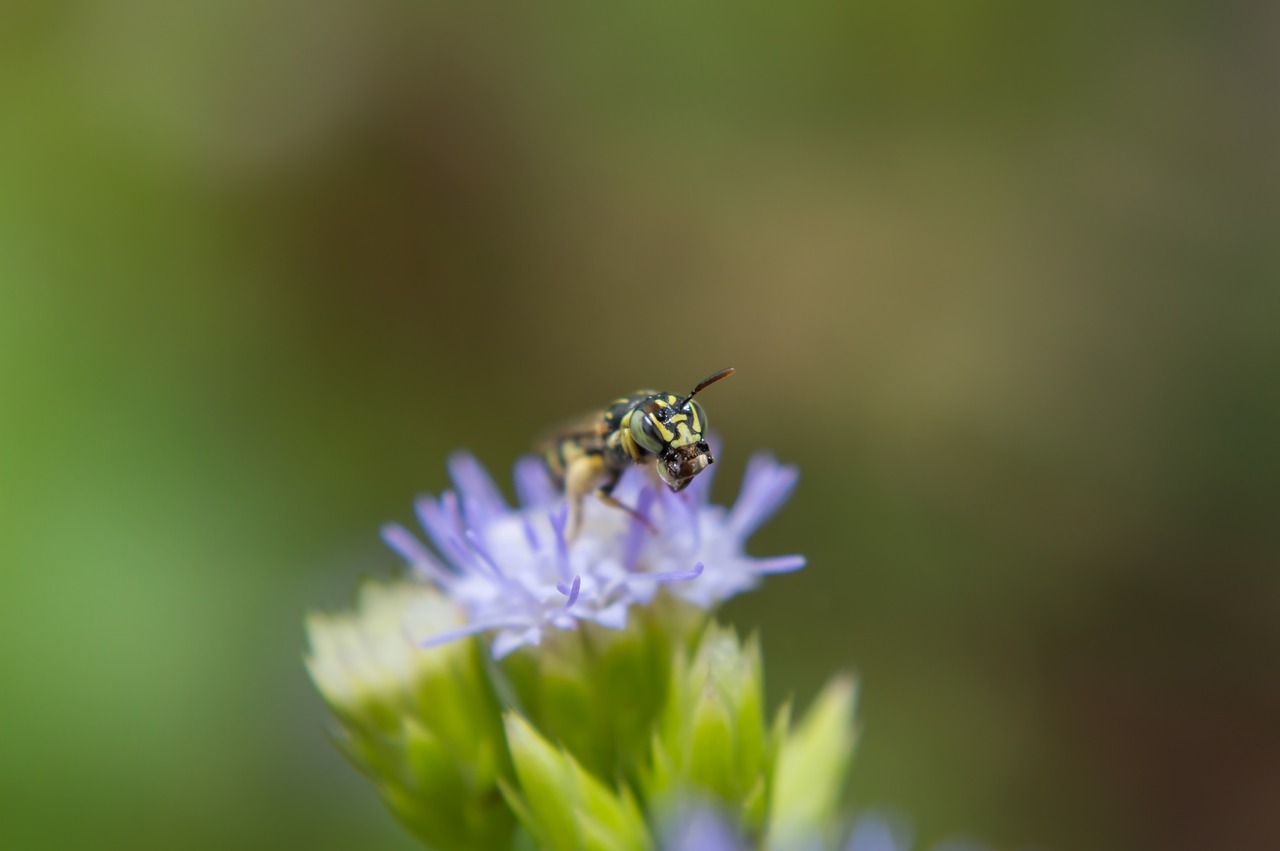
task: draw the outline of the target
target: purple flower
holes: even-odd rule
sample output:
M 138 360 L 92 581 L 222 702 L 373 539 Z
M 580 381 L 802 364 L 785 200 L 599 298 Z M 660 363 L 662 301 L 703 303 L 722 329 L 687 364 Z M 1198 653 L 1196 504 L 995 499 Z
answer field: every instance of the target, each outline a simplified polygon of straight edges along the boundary
M 733 821 L 718 810 L 701 803 L 696 803 L 683 809 L 675 819 L 671 820 L 663 834 L 661 847 L 662 851 L 746 851 L 755 846 L 746 841 L 735 827 Z M 912 844 L 906 828 L 872 812 L 857 819 L 843 851 L 911 851 Z M 809 840 L 772 846 L 776 851 L 819 851 L 830 846 L 817 836 Z M 933 851 L 984 851 L 982 846 L 966 843 L 946 842 L 933 847 Z
M 855 824 L 844 851 L 910 851 L 910 842 L 901 830 L 895 831 L 889 821 L 878 815 L 872 814 L 861 817 Z
M 860 817 L 854 827 L 844 851 L 911 851 L 912 845 L 907 831 L 880 815 L 872 813 Z M 980 845 L 950 841 L 934 846 L 933 851 L 984 851 Z
M 799 555 L 757 559 L 745 554 L 745 540 L 784 504 L 797 481 L 797 471 L 759 453 L 749 461 L 737 502 L 729 509 L 708 503 L 712 467 L 679 494 L 651 485 L 642 468 L 628 471 L 613 494 L 647 519 L 656 533 L 625 513 L 588 497 L 584 500 L 582 529 L 571 545 L 566 538 L 567 504 L 539 459 L 525 456 L 515 466 L 515 485 L 520 506 L 512 508 L 479 462 L 470 454 L 457 453 L 448 462 L 454 488 L 437 499 L 426 495 L 415 502 L 416 512 L 431 548 L 399 524 L 387 524 L 382 531 L 384 541 L 410 564 L 418 576 L 435 584 L 468 613 L 465 626 L 440 633 L 437 625 L 424 625 L 423 645 L 434 645 L 479 632 L 495 631 L 492 653 L 498 659 L 522 646 L 539 644 L 546 629 L 572 629 L 582 620 L 617 629 L 625 627 L 630 606 L 649 604 L 660 589 L 705 609 L 756 586 L 764 574 L 794 571 L 806 564 Z
M 721 812 L 705 804 L 699 803 L 687 807 L 667 825 L 662 837 L 661 851 L 748 851 L 748 845 Z

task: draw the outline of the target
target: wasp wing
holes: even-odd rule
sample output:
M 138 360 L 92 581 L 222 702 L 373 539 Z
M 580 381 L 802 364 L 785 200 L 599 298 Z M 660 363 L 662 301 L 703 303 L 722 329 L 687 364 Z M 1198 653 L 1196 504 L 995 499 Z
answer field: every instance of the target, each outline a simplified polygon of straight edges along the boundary
M 545 432 L 535 441 L 535 447 L 543 453 L 566 441 L 579 441 L 592 438 L 602 438 L 608 430 L 603 412 L 597 411 L 582 415 Z

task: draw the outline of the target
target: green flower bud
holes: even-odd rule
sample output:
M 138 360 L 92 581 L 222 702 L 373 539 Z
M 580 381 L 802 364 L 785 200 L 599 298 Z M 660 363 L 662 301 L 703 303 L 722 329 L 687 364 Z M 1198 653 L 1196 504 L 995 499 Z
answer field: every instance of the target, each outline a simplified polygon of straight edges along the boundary
M 553 851 L 621 851 L 650 849 L 653 845 L 639 807 L 625 785 L 616 792 L 583 768 L 569 752 L 555 748 L 521 717 L 511 712 L 506 719 L 507 741 L 514 764 L 518 787 L 502 783 L 503 794 L 538 848 Z
M 787 734 L 779 750 L 772 786 L 768 847 L 774 849 L 808 848 L 829 840 L 855 743 L 853 718 L 856 690 L 853 680 L 841 677 L 831 682 L 819 696 L 798 727 Z
M 748 829 L 759 830 L 766 814 L 768 781 L 772 770 L 773 738 L 765 728 L 761 662 L 758 641 L 753 637 L 742 645 L 733 630 L 713 624 L 706 628 L 691 662 L 683 650 L 677 653 L 668 687 L 667 700 L 652 742 L 652 765 L 644 780 L 645 795 L 660 802 L 689 793 L 696 797 L 711 799 L 732 810 Z
M 433 847 L 465 849 L 508 845 L 514 820 L 498 791 L 499 778 L 512 776 L 505 749 L 499 706 L 486 674 L 482 648 L 471 638 L 437 647 L 421 648 L 415 635 L 452 628 L 462 622 L 457 609 L 430 586 L 410 581 L 384 583 L 369 581 L 361 588 L 356 611 L 332 615 L 311 614 L 306 621 L 310 647 L 306 660 L 311 676 L 338 720 L 338 743 L 368 775 L 393 813 L 417 835 Z

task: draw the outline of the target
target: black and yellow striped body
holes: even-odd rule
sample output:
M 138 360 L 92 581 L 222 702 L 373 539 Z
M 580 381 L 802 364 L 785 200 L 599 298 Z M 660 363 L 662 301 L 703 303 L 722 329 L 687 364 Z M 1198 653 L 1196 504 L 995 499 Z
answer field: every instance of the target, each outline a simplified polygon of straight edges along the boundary
M 688 395 L 646 390 L 615 400 L 604 411 L 559 432 L 544 446 L 544 454 L 549 470 L 564 489 L 572 512 L 570 529 L 576 530 L 580 521 L 580 498 L 593 489 L 605 503 L 635 513 L 611 496 L 624 470 L 635 464 L 649 465 L 672 491 L 678 492 L 688 485 L 696 475 L 715 461 L 704 438 L 707 422 L 705 411 L 691 398 L 706 385 L 733 372 L 725 369 L 706 380 Z

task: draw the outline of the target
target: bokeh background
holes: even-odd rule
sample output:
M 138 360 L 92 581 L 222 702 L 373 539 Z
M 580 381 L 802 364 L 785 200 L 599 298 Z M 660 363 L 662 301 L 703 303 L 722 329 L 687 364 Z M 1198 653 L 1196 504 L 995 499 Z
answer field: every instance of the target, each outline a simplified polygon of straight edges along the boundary
M 923 840 L 964 833 L 1003 849 L 1256 849 L 1280 847 L 1280 98 L 1280 17 L 1274 4 L 1121 2 L 565 3 L 508 8 L 385 0 L 116 1 L 0 5 L 0 845 L 8 849 L 413 848 L 326 740 L 324 713 L 301 668 L 303 611 L 346 604 L 360 577 L 396 569 L 376 534 L 385 519 L 409 520 L 412 496 L 444 487 L 446 453 L 463 445 L 504 471 L 544 427 L 643 385 L 680 389 L 723 365 L 741 370 L 705 398 L 726 446 L 716 492 L 730 498 L 748 453 L 766 446 L 804 470 L 796 500 L 757 539 L 758 553 L 806 551 L 811 566 L 727 607 L 725 618 L 764 634 L 772 699 L 808 699 L 832 670 L 858 671 L 863 735 L 849 802 L 907 813 Z

